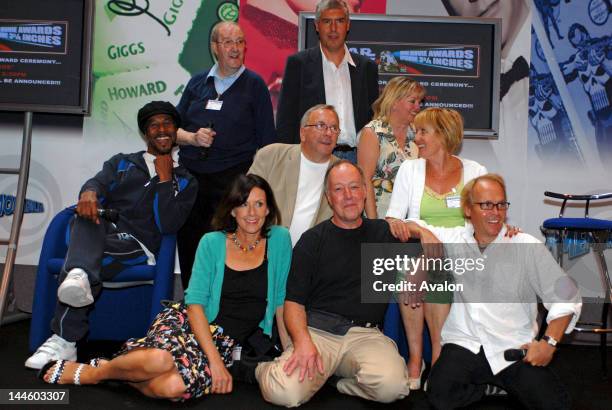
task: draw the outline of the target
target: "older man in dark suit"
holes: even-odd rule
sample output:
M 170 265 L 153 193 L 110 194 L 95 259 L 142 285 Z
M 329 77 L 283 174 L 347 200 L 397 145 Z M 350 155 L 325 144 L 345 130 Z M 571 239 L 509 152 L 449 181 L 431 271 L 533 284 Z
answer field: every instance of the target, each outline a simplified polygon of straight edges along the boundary
M 341 133 L 338 138 L 338 142 L 334 155 L 356 162 L 357 133 L 372 117 L 371 105 L 378 96 L 378 69 L 376 64 L 368 58 L 349 52 L 345 42 L 350 25 L 348 8 L 344 0 L 321 0 L 316 6 L 315 26 L 319 36 L 320 46 L 301 51 L 289 57 L 287 61 L 279 102 L 276 125 L 279 141 L 287 143 L 298 143 L 299 121 L 306 110 L 316 104 L 325 103 L 334 106 L 339 116 Z

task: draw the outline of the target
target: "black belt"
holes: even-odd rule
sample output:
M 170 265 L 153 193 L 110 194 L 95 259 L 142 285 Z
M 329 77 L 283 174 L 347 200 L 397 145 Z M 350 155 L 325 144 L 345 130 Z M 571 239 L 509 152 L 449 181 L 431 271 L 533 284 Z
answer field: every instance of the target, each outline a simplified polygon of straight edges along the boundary
M 308 326 L 331 333 L 335 335 L 343 336 L 353 327 L 375 328 L 379 328 L 379 324 L 368 322 L 363 322 L 351 320 L 341 315 L 335 313 L 327 312 L 320 310 L 312 309 L 307 312 L 307 320 Z
M 338 146 L 337 144 L 334 150 L 334 151 L 345 152 L 350 152 L 355 150 L 357 148 L 346 144 L 339 144 Z

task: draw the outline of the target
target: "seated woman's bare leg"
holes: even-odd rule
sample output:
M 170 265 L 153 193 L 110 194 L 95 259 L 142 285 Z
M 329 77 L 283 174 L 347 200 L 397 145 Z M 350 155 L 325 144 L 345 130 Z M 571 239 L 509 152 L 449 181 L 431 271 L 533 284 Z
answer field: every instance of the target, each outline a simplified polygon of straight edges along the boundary
M 84 365 L 80 373 L 80 384 L 96 384 L 105 380 L 121 380 L 131 382 L 141 382 L 153 379 L 172 370 L 176 370 L 173 357 L 170 353 L 164 350 L 152 348 L 144 348 L 142 349 L 136 349 L 102 364 L 98 367 L 93 367 L 89 365 Z M 58 384 L 73 384 L 75 373 L 80 364 L 75 362 L 65 362 L 63 371 Z M 51 366 L 47 371 L 43 379 L 48 382 L 55 370 L 56 366 Z
M 133 382 L 139 382 L 149 380 L 175 369 L 174 360 L 171 354 L 167 351 L 161 349 L 151 348 L 141 348 L 132 350 L 125 354 L 116 357 L 112 360 L 98 369 L 98 377 L 102 380 L 121 380 Z
M 425 316 L 430 333 L 432 348 L 432 365 L 436 362 L 441 352 L 441 332 L 445 321 L 449 314 L 451 305 L 444 303 L 425 303 Z
M 410 306 L 400 303 L 399 306 L 403 324 L 407 338 L 410 356 L 408 365 L 409 377 L 414 378 L 418 378 L 420 375 L 422 363 L 424 316 L 422 307 L 414 309 Z
M 182 397 L 186 389 L 183 379 L 176 368 L 173 369 L 154 378 L 146 381 L 138 382 L 130 382 L 129 384 L 145 395 L 154 398 L 177 399 Z

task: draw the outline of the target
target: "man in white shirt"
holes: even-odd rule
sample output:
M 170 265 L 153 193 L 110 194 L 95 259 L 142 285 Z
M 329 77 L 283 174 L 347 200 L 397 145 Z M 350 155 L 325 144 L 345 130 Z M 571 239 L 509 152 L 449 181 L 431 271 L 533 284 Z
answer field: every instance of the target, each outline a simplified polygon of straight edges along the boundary
M 464 227 L 440 228 L 412 222 L 395 222 L 392 231 L 400 237 L 409 233 L 421 237 L 422 242 L 435 242 L 433 235 L 444 243 L 446 258 L 481 261 L 482 269 L 475 268 L 462 273 L 455 269 L 455 282 L 454 302 L 442 331 L 442 352 L 428 379 L 428 394 L 430 402 L 435 408 L 448 409 L 467 406 L 483 398 L 487 384 L 499 386 L 528 408 L 570 409 L 569 393 L 548 366 L 563 335 L 572 331 L 581 311 L 581 298 L 574 283 L 556 263 L 543 244 L 531 235 L 519 233 L 511 238 L 506 237 L 505 219 L 508 206 L 504 180 L 497 174 L 486 174 L 470 181 L 463 190 L 461 200 L 464 215 L 471 223 Z M 535 340 L 537 332 L 537 296 L 548 310 L 546 333 L 540 340 Z M 503 355 L 507 349 L 525 349 L 524 359 L 516 361 L 507 361 Z
M 334 152 L 336 156 L 356 162 L 357 133 L 372 117 L 371 106 L 378 96 L 378 68 L 375 62 L 364 56 L 350 53 L 345 41 L 350 27 L 349 10 L 344 0 L 321 0 L 317 5 L 315 12 L 315 26 L 319 36 L 320 45 L 302 51 L 289 57 L 287 61 L 279 102 L 276 125 L 279 141 L 294 143 L 298 129 L 298 120 L 307 109 L 315 104 L 324 103 L 335 106 L 339 116 L 341 132 L 338 138 L 338 144 Z
M 339 159 L 332 155 L 340 130 L 338 115 L 332 105 L 318 104 L 306 111 L 300 122 L 300 144 L 271 144 L 259 150 L 249 171 L 266 179 L 270 185 L 281 213 L 281 223 L 289 228 L 294 246 L 304 231 L 332 216 L 332 212 L 324 196 L 324 177 L 327 169 Z

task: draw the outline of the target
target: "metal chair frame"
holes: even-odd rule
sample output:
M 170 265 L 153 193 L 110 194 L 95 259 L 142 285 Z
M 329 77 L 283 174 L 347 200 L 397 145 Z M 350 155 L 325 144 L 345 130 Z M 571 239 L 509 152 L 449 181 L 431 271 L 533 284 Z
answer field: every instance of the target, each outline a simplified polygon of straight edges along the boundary
M 612 328 L 606 328 L 612 299 L 612 282 L 605 258 L 604 251 L 606 248 L 605 242 L 611 237 L 612 232 L 608 230 L 599 230 L 576 228 L 567 228 L 563 229 L 547 228 L 542 227 L 543 231 L 555 230 L 559 232 L 559 239 L 556 244 L 556 258 L 559 265 L 563 268 L 563 244 L 569 232 L 579 232 L 588 233 L 591 237 L 590 245 L 595 254 L 599 269 L 600 278 L 604 292 L 604 302 L 602 307 L 601 322 L 581 322 L 576 325 L 575 331 L 582 333 L 594 333 L 600 335 L 600 347 L 602 371 L 605 380 L 607 377 L 607 334 L 612 332 Z M 563 200 L 558 218 L 562 218 L 568 201 L 586 201 L 584 218 L 589 218 L 589 206 L 591 201 L 612 198 L 612 193 L 585 195 L 564 194 L 547 191 L 543 193 L 547 197 Z

